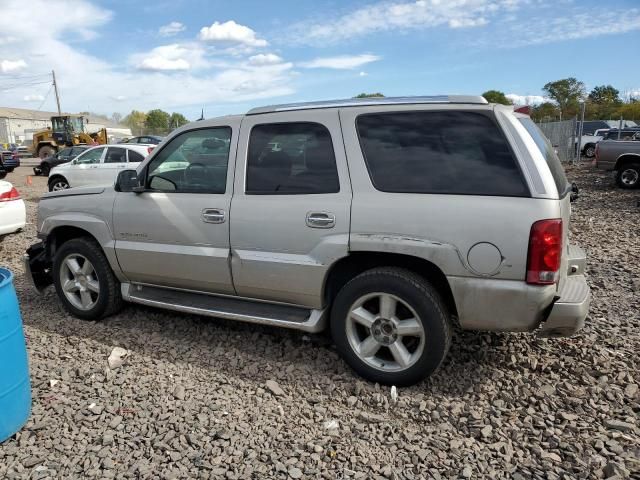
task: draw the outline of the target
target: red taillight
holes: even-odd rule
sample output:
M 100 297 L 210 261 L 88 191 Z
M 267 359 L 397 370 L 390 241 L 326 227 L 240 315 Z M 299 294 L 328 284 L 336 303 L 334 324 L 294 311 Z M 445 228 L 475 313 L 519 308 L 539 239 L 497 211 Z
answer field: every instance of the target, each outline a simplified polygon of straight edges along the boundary
M 0 193 L 0 202 L 4 202 L 16 200 L 20 199 L 20 195 L 16 188 L 12 187 L 8 192 Z
M 558 278 L 558 272 L 561 264 L 562 248 L 562 219 L 548 219 L 535 222 L 531 227 L 527 265 L 526 283 L 536 285 L 545 285 L 554 284 Z
M 147 147 L 147 151 L 149 155 L 152 151 L 153 151 L 155 147 Z

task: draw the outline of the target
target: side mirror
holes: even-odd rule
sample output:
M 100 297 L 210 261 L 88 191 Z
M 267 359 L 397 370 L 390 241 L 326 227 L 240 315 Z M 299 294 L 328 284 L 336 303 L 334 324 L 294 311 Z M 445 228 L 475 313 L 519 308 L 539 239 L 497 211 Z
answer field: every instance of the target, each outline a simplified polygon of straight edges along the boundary
M 136 170 L 130 169 L 119 172 L 115 185 L 115 190 L 119 192 L 129 192 L 140 193 L 144 191 L 144 186 L 140 186 L 140 179 L 138 178 Z
M 579 189 L 576 183 L 572 181 L 571 188 L 570 201 L 573 202 L 579 198 Z

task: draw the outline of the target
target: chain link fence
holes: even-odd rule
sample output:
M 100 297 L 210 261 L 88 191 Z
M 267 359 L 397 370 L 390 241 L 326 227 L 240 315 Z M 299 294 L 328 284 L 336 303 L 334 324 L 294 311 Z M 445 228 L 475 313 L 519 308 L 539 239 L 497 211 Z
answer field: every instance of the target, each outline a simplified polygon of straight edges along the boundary
M 562 162 L 572 162 L 576 161 L 576 118 L 564 121 L 546 122 L 538 123 L 538 125 L 556 149 L 558 156 Z

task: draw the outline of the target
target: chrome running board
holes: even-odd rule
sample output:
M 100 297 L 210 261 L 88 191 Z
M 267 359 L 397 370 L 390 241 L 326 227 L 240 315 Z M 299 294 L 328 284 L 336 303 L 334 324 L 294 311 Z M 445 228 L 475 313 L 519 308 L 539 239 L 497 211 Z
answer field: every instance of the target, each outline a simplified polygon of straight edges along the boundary
M 219 296 L 152 286 L 124 283 L 120 286 L 124 301 L 165 309 L 199 315 L 294 329 L 312 333 L 318 332 L 324 329 L 326 325 L 326 319 L 325 310 L 309 309 L 302 307 L 256 301 L 230 296 Z

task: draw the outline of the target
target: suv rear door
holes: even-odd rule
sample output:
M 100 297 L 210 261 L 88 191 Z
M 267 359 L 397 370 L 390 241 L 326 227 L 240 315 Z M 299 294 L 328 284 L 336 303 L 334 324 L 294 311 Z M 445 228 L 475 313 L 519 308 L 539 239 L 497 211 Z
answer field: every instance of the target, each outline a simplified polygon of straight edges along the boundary
M 294 111 L 245 116 L 242 123 L 231 217 L 232 274 L 237 293 L 242 296 L 283 301 L 314 308 L 322 307 L 323 280 L 331 264 L 348 253 L 348 239 L 350 220 L 351 188 L 337 110 L 318 110 L 314 111 Z

